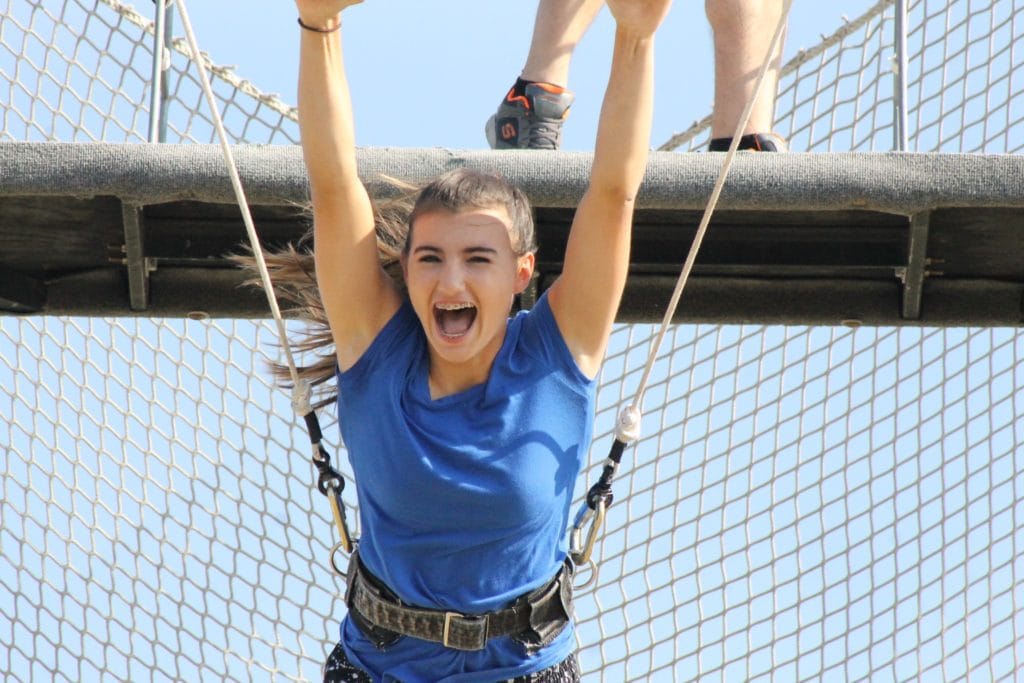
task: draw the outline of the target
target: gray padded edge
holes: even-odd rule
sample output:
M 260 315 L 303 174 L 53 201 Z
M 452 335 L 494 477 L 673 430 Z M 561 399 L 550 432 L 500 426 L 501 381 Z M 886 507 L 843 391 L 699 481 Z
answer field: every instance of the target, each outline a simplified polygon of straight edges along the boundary
M 741 154 L 737 156 L 720 202 L 721 209 L 795 210 L 866 209 L 906 215 L 937 207 L 1024 207 L 1024 155 L 997 155 L 890 153 Z M 0 143 L 0 195 L 115 196 L 134 203 L 149 204 L 186 200 L 233 204 L 235 200 L 219 146 L 92 143 L 4 143 Z M 516 152 L 434 149 L 374 148 L 357 151 L 360 173 L 375 198 L 395 193 L 382 176 L 392 176 L 418 185 L 452 168 L 466 166 L 496 171 L 524 189 L 537 207 L 574 207 L 585 190 L 592 156 L 588 153 L 524 151 Z M 725 154 L 652 152 L 638 207 L 662 209 L 703 209 Z M 304 202 L 308 192 L 300 148 L 293 146 L 244 145 L 233 148 L 248 199 L 253 205 Z

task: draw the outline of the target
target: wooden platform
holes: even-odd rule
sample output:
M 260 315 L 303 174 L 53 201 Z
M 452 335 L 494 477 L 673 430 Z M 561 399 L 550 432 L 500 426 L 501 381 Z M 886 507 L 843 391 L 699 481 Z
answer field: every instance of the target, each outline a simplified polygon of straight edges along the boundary
M 1017 326 L 1024 323 L 1024 161 L 1011 156 L 886 154 L 743 154 L 738 158 L 676 318 L 680 321 L 893 325 L 900 324 Z M 4 143 L 0 146 L 0 313 L 21 314 L 264 317 L 269 314 L 262 292 L 239 288 L 240 273 L 224 259 L 246 239 L 218 146 Z M 624 321 L 660 320 L 724 155 L 654 153 L 636 213 L 630 277 L 619 318 Z M 457 164 L 496 169 L 524 188 L 535 204 L 539 241 L 537 295 L 558 276 L 573 208 L 586 187 L 589 154 L 377 149 L 360 151 L 360 170 L 373 195 L 384 196 L 392 191 L 381 173 L 420 183 Z M 236 149 L 247 193 L 263 244 L 273 246 L 298 238 L 308 226 L 300 206 L 305 201 L 306 179 L 297 148 L 256 146 Z

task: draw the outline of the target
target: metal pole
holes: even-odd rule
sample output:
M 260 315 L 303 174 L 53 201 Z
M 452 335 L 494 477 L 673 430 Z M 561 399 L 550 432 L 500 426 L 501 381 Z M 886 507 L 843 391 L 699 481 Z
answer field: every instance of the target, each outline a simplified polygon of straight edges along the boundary
M 164 112 L 168 99 L 168 93 L 166 81 L 164 75 L 166 68 L 165 60 L 166 44 L 170 41 L 171 31 L 170 13 L 167 0 L 154 0 L 155 6 L 154 46 L 153 51 L 151 87 L 150 114 L 148 136 L 149 142 L 165 142 L 167 126 Z
M 908 69 L 907 54 L 907 0 L 896 0 L 895 15 L 895 46 L 896 50 L 894 68 L 895 73 L 894 92 L 894 139 L 893 146 L 898 151 L 908 151 L 909 145 L 907 103 L 907 73 Z
M 166 113 L 170 102 L 169 86 L 166 77 L 162 79 L 161 96 L 161 115 L 159 125 L 159 142 L 166 142 L 168 125 L 168 121 Z M 164 54 L 168 55 L 168 60 L 164 66 L 165 77 L 170 70 L 170 53 L 166 46 L 171 43 L 173 36 L 173 21 L 175 0 L 170 0 L 166 9 L 164 32 Z

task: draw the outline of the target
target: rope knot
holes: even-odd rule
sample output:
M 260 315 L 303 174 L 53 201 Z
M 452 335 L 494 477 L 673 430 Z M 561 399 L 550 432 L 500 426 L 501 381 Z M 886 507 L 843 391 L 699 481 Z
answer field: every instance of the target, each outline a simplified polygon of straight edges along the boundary
M 641 414 L 639 410 L 632 406 L 628 406 L 621 411 L 616 421 L 615 430 L 615 435 L 617 439 L 625 444 L 631 443 L 640 439 Z
M 293 410 L 300 416 L 306 416 L 312 412 L 311 401 L 311 397 L 312 391 L 310 382 L 306 379 L 299 379 L 293 388 L 291 402 Z

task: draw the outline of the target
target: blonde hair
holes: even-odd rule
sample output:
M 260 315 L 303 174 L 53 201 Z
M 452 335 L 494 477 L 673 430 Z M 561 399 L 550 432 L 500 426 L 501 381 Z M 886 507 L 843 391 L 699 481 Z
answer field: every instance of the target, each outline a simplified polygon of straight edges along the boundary
M 513 251 L 518 257 L 537 250 L 532 210 L 524 193 L 497 174 L 462 168 L 447 173 L 421 188 L 388 179 L 401 193 L 395 198 L 373 203 L 378 252 L 382 267 L 400 288 L 404 288 L 400 261 L 409 247 L 409 237 L 418 216 L 437 211 L 458 212 L 473 209 L 504 208 L 510 217 L 510 237 Z M 317 399 L 313 407 L 319 408 L 334 401 L 333 387 L 324 385 L 335 376 L 336 366 L 333 338 L 317 284 L 313 253 L 313 231 L 311 226 L 300 240 L 278 251 L 265 251 L 264 256 L 275 293 L 286 316 L 300 319 L 308 324 L 293 342 L 293 348 L 300 357 L 313 357 L 310 363 L 297 366 L 299 377 L 308 381 L 316 391 Z M 245 284 L 260 287 L 262 282 L 255 272 L 255 259 L 250 252 L 233 256 L 232 260 L 251 273 Z M 291 373 L 286 365 L 270 360 L 270 372 L 279 385 L 291 389 Z

